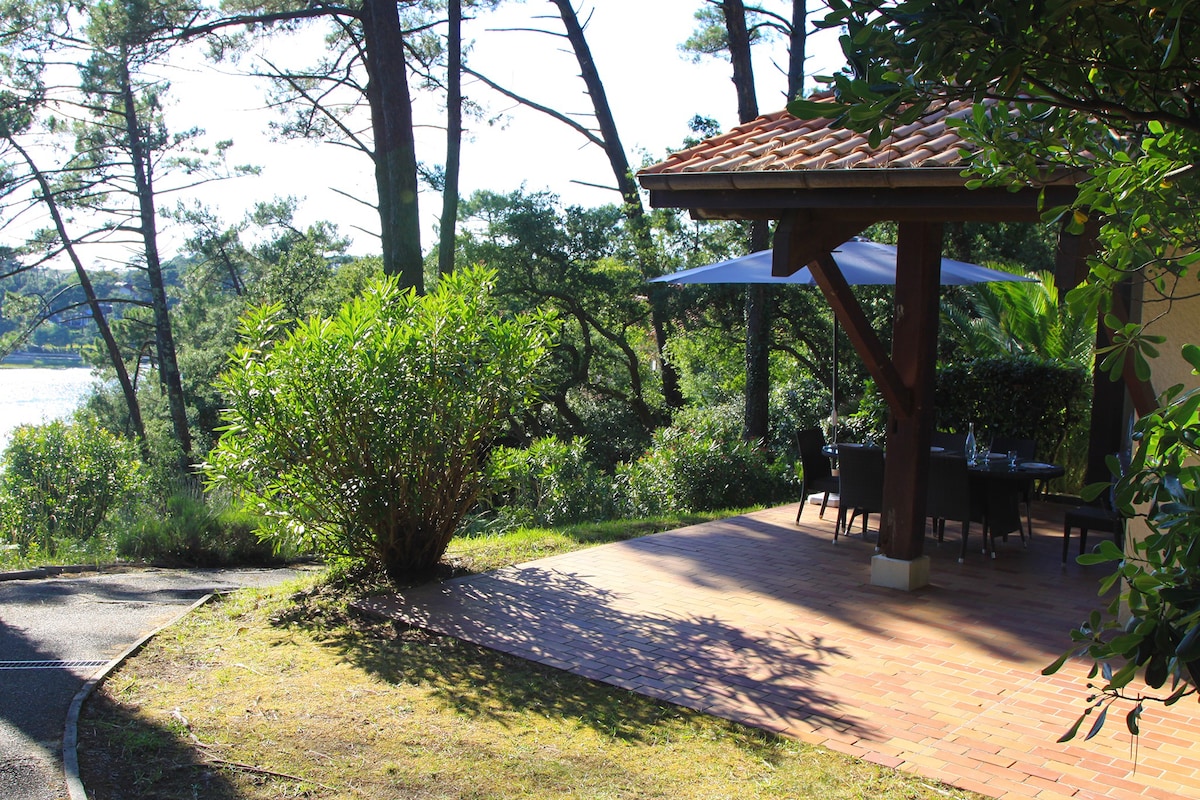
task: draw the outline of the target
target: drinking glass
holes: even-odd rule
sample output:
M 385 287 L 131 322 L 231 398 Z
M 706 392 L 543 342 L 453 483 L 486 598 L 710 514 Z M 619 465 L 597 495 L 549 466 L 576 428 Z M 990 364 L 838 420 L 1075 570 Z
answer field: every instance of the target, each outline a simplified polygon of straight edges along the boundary
M 1019 456 L 1018 452 L 1015 450 L 1009 450 L 1007 454 L 1009 469 L 1014 470 L 1016 469 Z

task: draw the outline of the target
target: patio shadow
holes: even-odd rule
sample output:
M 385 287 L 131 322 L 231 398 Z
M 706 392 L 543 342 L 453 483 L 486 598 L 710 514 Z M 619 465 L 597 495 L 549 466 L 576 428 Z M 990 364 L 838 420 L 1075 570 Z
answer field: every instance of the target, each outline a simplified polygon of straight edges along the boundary
M 782 625 L 765 636 L 728 623 L 712 614 L 636 608 L 625 591 L 600 588 L 576 575 L 529 564 L 407 592 L 404 596 L 382 596 L 355 604 L 365 612 L 462 639 L 638 693 L 725 718 L 753 718 L 757 727 L 781 732 L 799 718 L 858 737 L 872 737 L 873 726 L 820 689 L 824 674 L 847 656 L 839 647 L 828 644 L 822 637 Z
M 996 797 L 1197 798 L 1200 761 L 1193 748 L 1200 726 L 1190 707 L 1154 708 L 1144 719 L 1136 763 L 1123 725 L 1113 722 L 1093 740 L 1055 743 L 1081 712 L 1087 693 L 1085 664 L 1070 661 L 1058 675 L 1042 676 L 1039 671 L 1069 646 L 1069 631 L 1104 601 L 1095 595 L 1103 570 L 1061 563 L 1061 508 L 1035 507 L 1035 539 L 1026 549 L 1015 536 L 999 544 L 995 561 L 972 549 L 965 564 L 957 564 L 958 532 L 948 532 L 944 546 L 928 540 L 934 583 L 918 592 L 899 592 L 869 585 L 873 543 L 855 535 L 832 545 L 832 524 L 809 516 L 797 527 L 795 504 L 574 552 L 361 602 L 363 610 L 600 681 Z

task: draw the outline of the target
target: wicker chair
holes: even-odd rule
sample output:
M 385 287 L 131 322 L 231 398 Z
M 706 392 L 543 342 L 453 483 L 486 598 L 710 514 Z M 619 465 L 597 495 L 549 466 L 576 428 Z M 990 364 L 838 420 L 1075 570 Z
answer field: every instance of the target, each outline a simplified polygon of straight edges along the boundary
M 843 525 L 847 534 L 855 518 L 861 513 L 863 517 L 863 533 L 865 538 L 867 531 L 869 514 L 882 512 L 884 460 L 883 450 L 877 447 L 861 446 L 852 447 L 841 446 L 838 453 L 840 474 L 839 511 L 834 538 L 835 544 Z M 849 511 L 851 515 L 848 522 L 846 518 Z
M 801 485 L 801 502 L 795 522 L 799 524 L 809 494 L 824 493 L 818 517 L 823 518 L 831 493 L 838 494 L 840 487 L 839 477 L 833 475 L 829 457 L 822 451 L 827 443 L 821 430 L 815 427 L 798 432 L 799 450 L 803 473 Z

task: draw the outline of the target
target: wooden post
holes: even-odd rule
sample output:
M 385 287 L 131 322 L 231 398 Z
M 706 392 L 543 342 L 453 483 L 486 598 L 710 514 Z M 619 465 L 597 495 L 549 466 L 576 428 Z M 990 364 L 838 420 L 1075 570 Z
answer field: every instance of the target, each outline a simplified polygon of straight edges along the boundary
M 891 559 L 910 561 L 922 556 L 925 530 L 925 505 L 934 403 L 936 349 L 938 331 L 942 224 L 929 222 L 901 222 L 899 228 L 892 354 L 892 363 L 910 397 L 908 410 L 892 407 L 888 422 L 881 530 L 880 536 L 884 555 Z

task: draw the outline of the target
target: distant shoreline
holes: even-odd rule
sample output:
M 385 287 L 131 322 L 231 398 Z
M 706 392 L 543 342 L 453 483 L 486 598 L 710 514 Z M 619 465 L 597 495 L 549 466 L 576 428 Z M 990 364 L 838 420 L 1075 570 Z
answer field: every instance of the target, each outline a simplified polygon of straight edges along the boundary
M 0 369 L 18 368 L 80 368 L 89 366 L 83 359 L 81 355 L 72 353 L 49 353 L 20 352 L 9 354 L 0 361 Z

